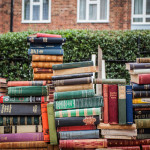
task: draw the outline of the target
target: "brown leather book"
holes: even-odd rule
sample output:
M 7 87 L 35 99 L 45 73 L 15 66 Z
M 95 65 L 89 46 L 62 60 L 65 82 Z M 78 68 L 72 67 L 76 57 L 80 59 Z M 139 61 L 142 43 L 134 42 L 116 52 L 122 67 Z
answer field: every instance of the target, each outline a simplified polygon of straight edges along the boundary
M 7 92 L 7 89 L 5 88 L 0 88 L 0 92 Z
M 52 69 L 42 68 L 33 68 L 33 72 L 36 73 L 53 73 L 53 70 Z
M 52 65 L 58 64 L 62 64 L 62 62 L 32 62 L 32 68 L 52 68 Z
M 54 74 L 50 73 L 45 74 L 47 73 L 43 74 L 35 74 L 34 72 L 34 76 L 33 74 L 34 78 L 33 76 L 34 80 L 51 80 L 51 79 L 53 75 Z

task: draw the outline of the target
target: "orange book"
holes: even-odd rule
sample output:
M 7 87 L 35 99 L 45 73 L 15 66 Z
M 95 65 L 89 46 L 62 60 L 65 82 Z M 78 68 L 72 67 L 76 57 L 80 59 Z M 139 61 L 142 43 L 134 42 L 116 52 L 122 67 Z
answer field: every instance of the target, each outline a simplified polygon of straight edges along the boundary
M 61 64 L 63 63 L 61 62 L 32 62 L 32 68 L 52 68 L 52 65 Z
M 36 73 L 53 73 L 53 70 L 52 69 L 42 68 L 33 68 L 33 72 Z
M 34 75 L 33 79 L 36 80 L 51 80 L 51 79 L 53 75 L 54 74 L 50 73 L 45 74 L 47 73 L 43 74 L 35 74 L 36 73 L 34 73 L 33 77 Z
M 47 110 L 47 103 L 42 103 L 41 105 L 41 109 L 42 121 L 43 129 L 44 141 L 46 142 L 50 142 L 49 131 L 48 121 Z

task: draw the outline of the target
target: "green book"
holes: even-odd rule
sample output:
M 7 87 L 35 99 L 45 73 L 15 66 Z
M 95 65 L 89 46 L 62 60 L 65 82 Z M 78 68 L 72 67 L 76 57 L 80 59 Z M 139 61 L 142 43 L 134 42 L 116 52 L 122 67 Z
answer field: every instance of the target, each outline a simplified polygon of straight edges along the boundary
M 73 117 L 86 116 L 101 115 L 101 108 L 100 107 L 98 108 L 91 108 L 77 109 L 67 110 L 57 111 L 55 112 L 55 116 L 56 118 L 69 117 Z
M 54 100 L 64 100 L 71 99 L 84 98 L 93 97 L 95 95 L 95 91 L 92 89 L 90 90 L 81 90 L 75 91 L 61 92 L 55 92 L 54 95 Z
M 55 123 L 55 119 L 54 108 L 53 109 L 54 105 L 53 102 L 51 102 L 47 104 L 47 108 L 48 122 L 49 128 L 50 142 L 51 145 L 57 145 L 58 143 L 57 139 L 57 135 Z
M 119 120 L 119 124 L 122 125 L 126 124 L 126 86 L 118 86 L 118 110 Z
M 74 68 L 84 67 L 93 66 L 93 61 L 85 61 L 83 62 L 76 62 L 70 63 L 66 63 L 55 65 L 52 66 L 52 69 L 55 70 L 67 69 Z
M 142 139 L 140 140 L 145 139 L 150 139 L 150 134 L 138 134 L 137 137 L 137 139 Z
M 48 94 L 47 86 L 22 86 L 18 87 L 9 87 L 8 90 L 8 95 L 11 96 L 47 96 Z
M 138 129 L 141 128 L 150 128 L 150 119 L 135 119 L 136 128 Z
M 64 100 L 56 101 L 54 102 L 54 106 L 55 110 L 70 109 L 85 108 L 101 107 L 103 106 L 103 97 L 101 96 L 93 96 L 95 97 L 85 98 L 78 99 Z

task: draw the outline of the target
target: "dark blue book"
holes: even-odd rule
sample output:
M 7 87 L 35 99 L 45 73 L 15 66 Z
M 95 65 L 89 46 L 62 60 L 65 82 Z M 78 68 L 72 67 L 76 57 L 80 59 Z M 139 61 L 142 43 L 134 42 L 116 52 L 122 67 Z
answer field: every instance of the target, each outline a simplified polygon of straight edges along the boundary
M 62 44 L 45 44 L 47 43 L 40 44 L 30 43 L 30 49 L 62 49 Z
M 133 83 L 132 85 L 132 89 L 135 91 L 146 90 L 150 90 L 150 84 L 137 84 Z
M 128 85 L 126 85 L 126 116 L 127 124 L 133 124 L 133 113 L 132 98 L 132 86 Z
M 41 49 L 28 49 L 28 55 L 63 55 L 64 54 L 64 50 L 62 49 L 58 50 L 60 49 L 43 49 L 45 50 Z

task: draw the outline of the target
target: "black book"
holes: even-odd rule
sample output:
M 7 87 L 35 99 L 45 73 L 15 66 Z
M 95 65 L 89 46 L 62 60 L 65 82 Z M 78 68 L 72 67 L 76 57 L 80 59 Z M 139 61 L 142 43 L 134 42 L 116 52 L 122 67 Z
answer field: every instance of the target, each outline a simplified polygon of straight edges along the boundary
M 137 129 L 137 134 L 150 134 L 150 128 L 140 128 L 142 129 Z

